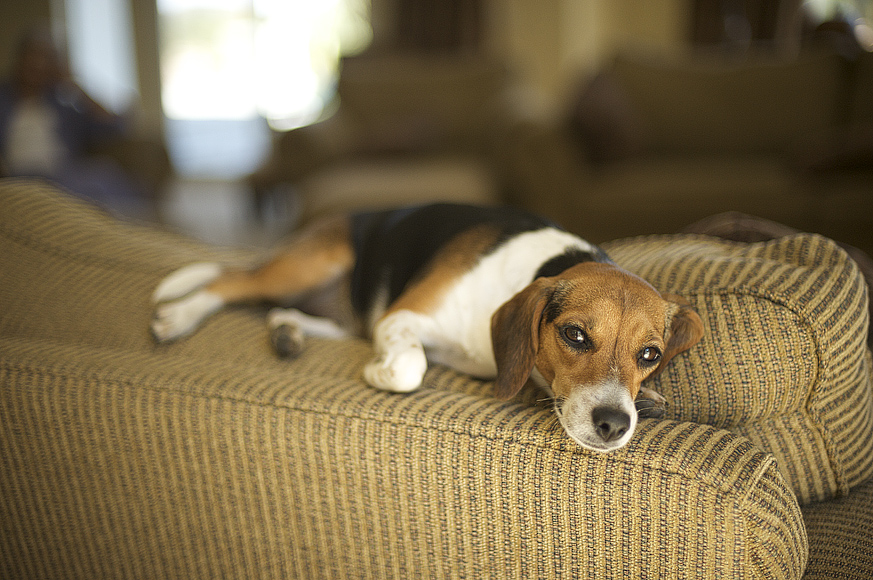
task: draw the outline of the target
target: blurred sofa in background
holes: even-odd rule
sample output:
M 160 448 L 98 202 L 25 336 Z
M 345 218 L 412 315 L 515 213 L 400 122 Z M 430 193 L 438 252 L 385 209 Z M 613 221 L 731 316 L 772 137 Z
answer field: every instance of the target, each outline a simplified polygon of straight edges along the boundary
M 595 242 L 639 234 L 674 232 L 704 217 L 726 211 L 739 211 L 772 219 L 801 230 L 818 232 L 873 252 L 873 98 L 873 54 L 865 53 L 854 61 L 820 50 L 793 59 L 757 58 L 734 60 L 717 56 L 675 59 L 621 55 L 581 87 L 563 115 L 547 120 L 518 107 L 518 85 L 500 64 L 468 56 L 387 56 L 346 59 L 340 78 L 337 113 L 321 123 L 277 135 L 273 155 L 250 180 L 261 196 L 279 184 L 293 184 L 303 201 L 303 219 L 325 212 L 438 199 L 481 202 L 506 202 L 542 213 Z
M 828 52 L 814 52 L 789 60 L 765 58 L 736 61 L 716 56 L 681 59 L 662 59 L 640 56 L 620 56 L 583 87 L 563 118 L 549 126 L 525 127 L 509 143 L 507 168 L 510 200 L 550 215 L 596 242 L 630 235 L 673 232 L 709 215 L 726 211 L 739 211 L 768 218 L 802 230 L 822 233 L 870 251 L 873 247 L 873 98 L 873 54 L 865 53 L 853 62 Z
M 249 178 L 259 206 L 279 184 L 292 184 L 301 199 L 303 221 L 318 215 L 362 207 L 382 207 L 436 200 L 493 203 L 501 201 L 498 176 L 493 160 L 495 141 L 515 117 L 507 116 L 505 100 L 510 85 L 509 74 L 502 64 L 472 55 L 364 55 L 344 59 L 337 89 L 338 105 L 333 115 L 320 123 L 283 133 L 276 133 L 271 157 Z

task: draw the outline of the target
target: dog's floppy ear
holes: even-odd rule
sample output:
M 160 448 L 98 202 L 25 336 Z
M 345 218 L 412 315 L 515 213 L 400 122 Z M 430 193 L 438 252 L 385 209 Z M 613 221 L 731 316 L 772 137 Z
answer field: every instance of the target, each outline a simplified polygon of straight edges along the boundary
M 493 315 L 491 321 L 491 339 L 497 367 L 497 375 L 495 383 L 495 393 L 498 398 L 508 399 L 516 395 L 528 380 L 535 364 L 539 342 L 539 329 L 543 311 L 551 295 L 551 284 L 545 277 L 536 280 L 505 303 Z
M 703 336 L 704 332 L 703 322 L 698 314 L 690 304 L 682 297 L 664 293 L 663 298 L 669 302 L 668 310 L 665 324 L 666 328 L 667 344 L 662 360 L 654 374 L 658 374 L 663 371 L 673 357 L 689 349 L 698 343 Z

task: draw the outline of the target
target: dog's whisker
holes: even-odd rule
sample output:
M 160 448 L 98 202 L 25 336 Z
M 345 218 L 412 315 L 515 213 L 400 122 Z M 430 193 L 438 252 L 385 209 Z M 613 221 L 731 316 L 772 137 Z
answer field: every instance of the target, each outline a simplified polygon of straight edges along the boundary
M 549 420 L 548 420 L 544 423 L 544 427 L 548 428 L 552 428 L 560 423 L 560 421 L 559 417 L 555 414 L 553 414 Z

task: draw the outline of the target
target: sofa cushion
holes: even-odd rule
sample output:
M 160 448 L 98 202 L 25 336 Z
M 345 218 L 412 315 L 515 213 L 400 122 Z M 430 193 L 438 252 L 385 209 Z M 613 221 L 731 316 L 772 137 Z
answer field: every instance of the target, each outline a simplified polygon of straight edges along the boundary
M 151 291 L 164 275 L 191 261 L 216 260 L 226 263 L 255 259 L 253 253 L 210 248 L 170 234 L 120 223 L 42 184 L 0 181 L 0 402 L 0 568 L 15 578 L 83 577 L 380 577 L 599 577 L 607 564 L 615 578 L 703 577 L 715 569 L 732 578 L 800 578 L 806 562 L 807 543 L 799 507 L 774 460 L 747 439 L 724 430 L 688 422 L 644 420 L 628 447 L 606 455 L 583 450 L 566 437 L 541 393 L 530 389 L 512 403 L 493 399 L 490 385 L 436 365 L 428 371 L 423 390 L 403 396 L 366 387 L 359 373 L 373 351 L 365 340 L 311 340 L 299 360 L 280 361 L 269 348 L 262 309 L 226 309 L 209 320 L 200 332 L 170 345 L 155 345 L 148 333 Z
M 699 236 L 665 236 L 630 239 L 605 245 L 615 261 L 651 281 L 659 290 L 682 295 L 697 308 L 707 329 L 703 341 L 677 360 L 649 385 L 669 399 L 668 417 L 715 425 L 744 435 L 772 454 L 802 503 L 841 495 L 873 475 L 873 396 L 871 392 L 871 356 L 865 345 L 868 323 L 866 284 L 857 266 L 836 243 L 814 234 L 798 234 L 766 242 L 746 244 Z
M 358 122 L 364 150 L 392 153 L 418 152 L 457 147 L 469 148 L 482 140 L 482 134 L 500 101 L 506 82 L 506 69 L 501 65 L 480 57 L 445 55 L 390 55 L 364 56 L 344 58 L 337 88 L 343 113 Z
M 602 71 L 588 81 L 568 113 L 568 127 L 570 134 L 586 152 L 587 159 L 596 165 L 613 162 L 631 157 L 641 152 L 646 141 L 641 122 L 633 105 L 620 85 L 609 71 Z
M 353 161 L 325 168 L 314 173 L 300 184 L 301 203 L 300 223 L 306 223 L 314 218 L 332 214 L 386 208 L 425 203 L 448 202 L 490 205 L 500 201 L 496 180 L 486 166 L 476 160 L 450 156 L 435 156 L 425 159 L 418 159 Z
M 631 444 L 614 454 L 585 452 L 566 438 L 550 409 L 521 402 L 505 403 L 490 396 L 490 387 L 439 366 L 428 372 L 426 387 L 411 396 L 381 392 L 363 385 L 358 373 L 372 351 L 364 341 L 313 341 L 304 356 L 289 365 L 275 361 L 264 341 L 241 346 L 260 348 L 259 360 L 225 360 L 193 356 L 189 345 L 148 352 L 0 338 L 0 493 L 4 534 L 0 534 L 0 567 L 16 578 L 65 577 L 72 562 L 82 577 L 166 577 L 191 578 L 258 577 L 267 569 L 282 578 L 408 578 L 411 569 L 425 577 L 514 578 L 599 578 L 605 561 L 618 578 L 702 577 L 713 569 L 735 578 L 801 578 L 808 550 L 800 511 L 773 458 L 743 438 L 702 424 L 644 420 Z M 212 330 L 197 336 L 197 344 L 242 343 Z M 253 320 L 237 319 L 230 329 L 248 335 Z
M 736 210 L 781 221 L 803 229 L 810 209 L 807 200 L 797 193 L 790 169 L 771 156 L 709 156 L 701 158 L 661 155 L 647 155 L 610 164 L 599 171 L 589 190 L 564 203 L 563 212 L 555 215 L 563 223 L 567 222 L 586 239 L 599 243 L 640 234 L 668 234 L 678 232 L 690 223 L 720 212 Z
M 843 109 L 848 79 L 847 64 L 834 55 L 816 54 L 788 62 L 772 61 L 732 64 L 699 60 L 675 61 L 620 56 L 614 63 L 612 73 L 636 109 L 644 125 L 650 148 L 659 152 L 690 154 L 713 153 L 722 154 L 786 152 L 802 137 L 826 133 L 836 124 Z

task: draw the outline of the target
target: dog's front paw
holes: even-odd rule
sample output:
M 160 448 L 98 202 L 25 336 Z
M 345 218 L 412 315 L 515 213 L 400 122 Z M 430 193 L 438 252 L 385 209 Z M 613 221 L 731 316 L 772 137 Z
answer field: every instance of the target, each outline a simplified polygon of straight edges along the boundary
M 374 359 L 365 366 L 363 373 L 365 381 L 372 386 L 384 390 L 402 393 L 413 391 L 420 386 L 427 368 L 427 360 L 422 348 L 412 348 L 398 353 L 381 355 Z
M 663 418 L 666 412 L 666 408 L 664 404 L 648 399 L 641 399 L 634 402 L 639 420 L 640 419 L 645 419 L 652 418 L 656 419 Z
M 667 402 L 665 398 L 654 390 L 642 387 L 635 402 L 638 418 L 642 419 L 649 418 L 663 418 L 666 413 L 666 408 Z

